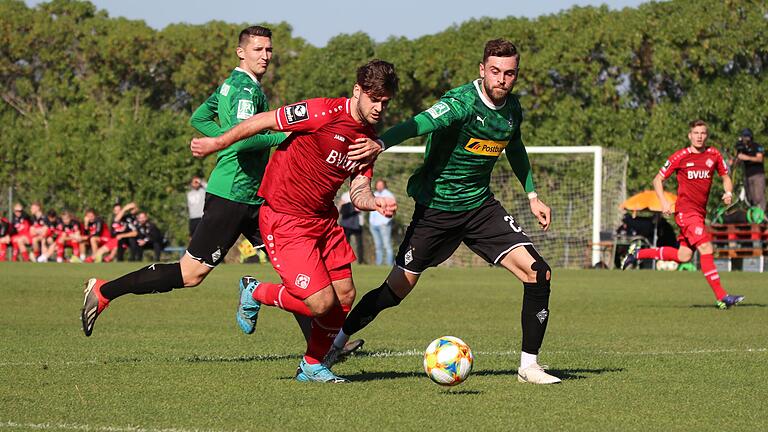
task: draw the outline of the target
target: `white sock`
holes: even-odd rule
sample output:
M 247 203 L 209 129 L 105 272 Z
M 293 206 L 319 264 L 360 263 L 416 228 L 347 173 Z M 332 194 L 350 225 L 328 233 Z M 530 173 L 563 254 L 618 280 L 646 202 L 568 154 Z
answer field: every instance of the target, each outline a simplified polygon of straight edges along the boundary
M 343 348 L 349 339 L 349 336 L 344 333 L 343 329 L 340 329 L 334 340 L 333 345 L 338 348 Z
M 537 363 L 537 355 L 524 352 L 521 351 L 521 356 L 520 367 L 521 369 L 525 369 L 532 365 L 533 364 Z

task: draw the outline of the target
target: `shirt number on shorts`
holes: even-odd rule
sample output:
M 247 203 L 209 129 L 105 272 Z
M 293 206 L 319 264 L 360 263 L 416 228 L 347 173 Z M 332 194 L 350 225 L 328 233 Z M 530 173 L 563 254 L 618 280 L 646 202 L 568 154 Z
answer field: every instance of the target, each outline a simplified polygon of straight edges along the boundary
M 504 219 L 509 225 L 514 232 L 518 233 L 522 232 L 522 228 L 518 225 L 516 223 L 514 219 L 511 215 L 508 215 L 504 217 Z

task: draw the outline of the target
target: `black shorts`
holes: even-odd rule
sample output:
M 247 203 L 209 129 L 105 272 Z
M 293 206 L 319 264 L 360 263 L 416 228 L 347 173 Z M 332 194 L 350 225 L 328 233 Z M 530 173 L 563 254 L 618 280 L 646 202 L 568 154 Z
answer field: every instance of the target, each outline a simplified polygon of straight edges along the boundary
M 195 231 L 200 223 L 202 219 L 203 218 L 191 218 L 193 219 L 189 219 L 189 233 L 190 237 L 193 236 Z
M 203 216 L 192 237 L 186 253 L 196 260 L 210 267 L 214 267 L 222 261 L 230 248 L 234 245 L 241 233 L 257 248 L 264 246 L 259 229 L 258 221 L 260 205 L 247 204 L 235 202 L 212 194 L 206 193 Z
M 508 252 L 520 246 L 532 245 L 531 241 L 524 231 L 495 198 L 490 197 L 479 207 L 468 211 L 452 212 L 433 209 L 417 204 L 413 216 L 395 260 L 397 265 L 408 272 L 418 274 L 430 267 L 437 266 L 451 256 L 462 242 L 474 252 L 491 264 L 498 264 Z

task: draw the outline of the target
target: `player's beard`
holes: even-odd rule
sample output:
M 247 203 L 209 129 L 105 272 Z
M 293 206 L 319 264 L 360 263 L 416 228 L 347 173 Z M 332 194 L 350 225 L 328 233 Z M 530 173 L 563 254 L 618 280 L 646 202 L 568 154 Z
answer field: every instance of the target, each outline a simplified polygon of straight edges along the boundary
M 512 88 L 506 90 L 500 87 L 493 87 L 483 79 L 483 85 L 486 93 L 493 102 L 497 105 L 504 104 L 505 100 Z

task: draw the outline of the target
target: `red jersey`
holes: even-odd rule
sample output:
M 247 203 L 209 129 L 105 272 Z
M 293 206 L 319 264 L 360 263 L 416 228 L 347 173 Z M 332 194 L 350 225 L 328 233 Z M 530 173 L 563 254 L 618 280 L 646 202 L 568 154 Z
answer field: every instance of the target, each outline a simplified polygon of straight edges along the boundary
M 28 235 L 31 227 L 32 226 L 32 222 L 30 218 L 26 213 L 23 213 L 19 216 L 13 215 L 11 222 L 13 229 L 14 234 L 19 235 Z
M 76 219 L 71 219 L 68 225 L 61 221 L 56 228 L 56 230 L 59 235 L 62 234 L 71 235 L 76 234 L 80 234 L 83 232 L 80 224 Z
M 372 166 L 360 171 L 360 163 L 347 160 L 348 147 L 358 138 L 365 137 L 376 139 L 376 133 L 371 125 L 358 123 L 351 115 L 350 98 L 317 98 L 282 107 L 275 112 L 279 130 L 294 132 L 277 149 L 270 159 L 258 193 L 274 211 L 301 217 L 338 217 L 333 200 L 344 181 L 359 174 L 372 178 Z
M 85 228 L 88 237 L 94 237 L 92 236 L 101 237 L 111 237 L 110 228 L 104 223 L 102 219 L 97 217 L 94 221 L 88 222 Z
M 675 213 L 692 213 L 704 216 L 706 212 L 706 206 L 715 170 L 720 176 L 727 175 L 727 167 L 719 151 L 713 147 L 708 147 L 701 153 L 694 153 L 689 146 L 674 153 L 666 162 L 659 172 L 665 179 L 671 176 L 673 172 L 677 172 L 678 190 L 678 198 L 675 205 Z

